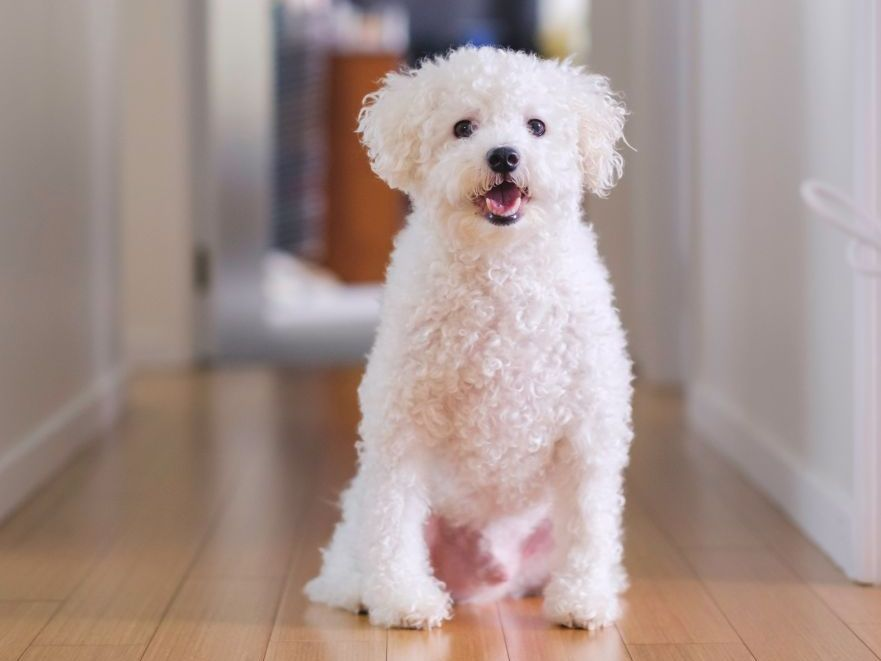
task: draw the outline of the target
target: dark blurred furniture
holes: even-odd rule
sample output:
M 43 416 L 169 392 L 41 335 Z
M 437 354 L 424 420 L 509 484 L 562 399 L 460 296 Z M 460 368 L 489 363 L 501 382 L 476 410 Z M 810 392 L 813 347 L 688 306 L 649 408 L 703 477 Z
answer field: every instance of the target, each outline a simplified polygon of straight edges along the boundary
M 466 43 L 477 45 L 494 45 L 525 51 L 535 51 L 538 16 L 537 0 L 404 0 L 391 0 L 406 7 L 410 17 L 410 63 L 414 64 L 424 57 L 444 52 L 449 49 Z M 387 4 L 390 0 L 355 0 L 355 4 L 367 8 L 373 8 Z
M 326 121 L 328 45 L 321 32 L 328 18 L 320 13 L 299 11 L 284 4 L 273 5 L 275 77 L 275 141 L 271 247 L 303 257 L 319 258 L 324 249 L 326 151 L 326 135 L 329 128 Z

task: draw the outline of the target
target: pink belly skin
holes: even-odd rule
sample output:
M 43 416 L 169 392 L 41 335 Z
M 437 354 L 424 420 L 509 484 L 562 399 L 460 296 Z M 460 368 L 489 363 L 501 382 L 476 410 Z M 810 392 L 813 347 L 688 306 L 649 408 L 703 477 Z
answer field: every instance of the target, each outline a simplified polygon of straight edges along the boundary
M 426 524 L 425 533 L 435 576 L 444 583 L 454 600 L 460 602 L 474 602 L 489 601 L 510 595 L 518 596 L 539 591 L 546 581 L 548 560 L 553 548 L 552 526 L 548 519 L 541 520 L 536 526 L 520 535 L 488 536 L 481 530 L 465 526 L 454 526 L 440 516 L 432 515 Z

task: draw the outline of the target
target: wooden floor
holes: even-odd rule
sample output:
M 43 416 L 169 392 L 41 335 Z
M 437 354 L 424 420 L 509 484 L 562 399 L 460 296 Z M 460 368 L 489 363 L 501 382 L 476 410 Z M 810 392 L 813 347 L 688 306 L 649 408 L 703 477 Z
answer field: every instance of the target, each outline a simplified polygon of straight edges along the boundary
M 318 546 L 326 541 L 336 515 L 332 502 L 352 471 L 356 372 L 289 373 L 253 369 L 150 377 L 133 385 L 130 411 L 116 433 L 93 446 L 0 527 L 0 661 L 182 661 L 348 659 L 676 660 L 715 661 L 825 660 L 858 661 L 881 657 L 881 590 L 854 586 L 727 465 L 682 427 L 679 400 L 674 393 L 640 390 L 637 400 L 637 438 L 628 479 L 627 558 L 632 584 L 626 598 L 626 615 L 618 626 L 596 635 L 555 628 L 542 621 L 536 599 L 457 609 L 455 618 L 438 632 L 387 631 L 370 628 L 364 618 L 307 605 L 300 591 L 319 566 Z

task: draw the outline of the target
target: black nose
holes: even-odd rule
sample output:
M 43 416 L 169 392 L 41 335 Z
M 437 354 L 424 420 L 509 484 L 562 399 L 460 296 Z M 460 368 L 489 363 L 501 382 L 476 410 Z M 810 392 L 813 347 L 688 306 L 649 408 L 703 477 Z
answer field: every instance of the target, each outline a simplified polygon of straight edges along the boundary
M 508 147 L 498 147 L 491 150 L 487 155 L 487 160 L 490 167 L 494 172 L 501 173 L 508 173 L 513 171 L 517 168 L 520 158 L 519 154 L 514 148 Z

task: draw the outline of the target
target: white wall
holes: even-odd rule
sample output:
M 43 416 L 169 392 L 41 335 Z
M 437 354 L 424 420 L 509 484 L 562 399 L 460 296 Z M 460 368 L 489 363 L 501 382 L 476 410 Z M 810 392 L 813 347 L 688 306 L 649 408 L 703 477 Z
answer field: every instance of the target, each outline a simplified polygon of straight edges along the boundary
M 592 36 L 588 61 L 591 69 L 610 77 L 613 88 L 622 92 L 630 112 L 625 132 L 632 149 L 624 148 L 625 176 L 608 200 L 589 200 L 589 211 L 599 233 L 600 247 L 610 269 L 638 375 L 649 382 L 682 383 L 687 359 L 683 322 L 688 291 L 686 264 L 691 193 L 690 187 L 691 117 L 688 103 L 690 78 L 687 57 L 690 0 L 593 0 L 591 12 Z
M 0 279 L 0 514 L 4 515 L 112 418 L 119 398 L 120 376 L 116 336 L 115 70 L 116 3 L 111 0 L 30 0 L 20 3 L 0 3 Z
M 846 241 L 806 212 L 797 191 L 803 178 L 816 177 L 853 191 L 853 43 L 855 26 L 851 3 L 811 3 L 795 0 L 748 4 L 737 0 L 700 1 L 696 27 L 697 96 L 694 282 L 698 284 L 693 368 L 689 381 L 690 414 L 709 440 L 717 445 L 794 518 L 837 562 L 850 569 L 853 466 L 852 380 L 853 280 L 844 258 Z
M 855 496 L 853 506 L 853 535 L 856 553 L 853 575 L 859 580 L 881 584 L 881 278 L 860 275 L 854 279 L 854 430 L 853 485 Z M 858 27 L 854 41 L 856 114 L 855 120 L 854 201 L 872 217 L 881 219 L 881 4 L 874 0 L 856 0 L 854 4 L 855 20 Z
M 635 303 L 633 258 L 634 248 L 633 242 L 634 225 L 632 213 L 633 178 L 631 168 L 632 151 L 624 148 L 625 166 L 624 176 L 606 199 L 589 198 L 586 202 L 588 217 L 597 230 L 600 250 L 609 270 L 623 323 L 628 332 L 631 353 L 641 353 L 635 345 L 632 331 L 638 324 L 638 311 Z M 624 95 L 624 100 L 632 112 L 631 84 L 633 51 L 629 48 L 630 18 L 629 3 L 616 0 L 592 0 L 590 15 L 590 47 L 586 57 L 589 69 L 609 77 L 613 89 Z M 624 131 L 630 141 L 632 130 L 630 117 Z
M 859 27 L 854 3 L 826 3 L 789 0 L 761 3 L 732 0 L 592 0 L 590 65 L 623 91 L 632 114 L 625 133 L 638 152 L 626 152 L 625 179 L 607 201 L 592 201 L 590 208 L 613 279 L 639 374 L 647 381 L 685 382 L 691 421 L 852 575 L 858 515 L 854 500 L 854 280 L 845 258 L 845 240 L 804 209 L 798 186 L 806 178 L 821 178 L 853 193 L 855 185 L 855 38 Z
M 193 24 L 192 7 L 199 3 L 174 0 L 126 0 L 121 6 L 122 119 L 121 124 L 122 299 L 123 347 L 127 362 L 134 367 L 149 368 L 189 364 L 194 354 L 194 297 L 192 273 L 194 195 L 192 125 L 192 48 L 198 44 L 192 32 L 200 27 Z

